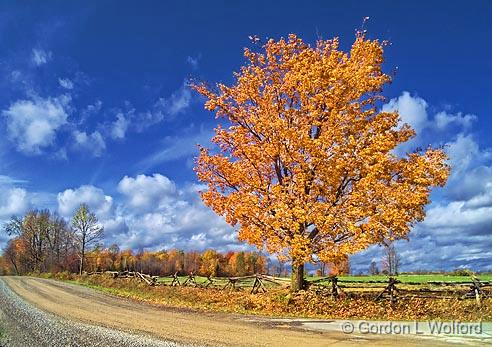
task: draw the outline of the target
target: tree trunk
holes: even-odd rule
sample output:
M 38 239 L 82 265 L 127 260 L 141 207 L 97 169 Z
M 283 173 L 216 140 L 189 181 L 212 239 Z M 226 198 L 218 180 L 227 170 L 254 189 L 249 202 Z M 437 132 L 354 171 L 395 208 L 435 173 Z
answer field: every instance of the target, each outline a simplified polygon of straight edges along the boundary
M 79 273 L 79 275 L 82 275 L 82 273 L 84 269 L 85 252 L 85 240 L 82 246 L 81 259 Z
M 19 275 L 19 274 L 18 268 L 14 259 L 13 261 L 10 257 L 11 262 L 14 267 L 15 273 L 15 275 Z
M 294 262 L 292 263 L 291 284 L 291 292 L 296 292 L 300 290 L 304 289 L 304 264 L 297 264 Z

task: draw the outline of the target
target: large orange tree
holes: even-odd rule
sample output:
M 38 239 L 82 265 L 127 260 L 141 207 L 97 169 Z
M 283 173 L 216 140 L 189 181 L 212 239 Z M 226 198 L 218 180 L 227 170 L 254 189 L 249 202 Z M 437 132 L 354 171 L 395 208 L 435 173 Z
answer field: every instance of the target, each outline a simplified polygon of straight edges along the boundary
M 416 135 L 408 124 L 401 124 L 397 112 L 380 112 L 382 87 L 391 80 L 382 70 L 384 44 L 358 33 L 349 52 L 340 51 L 338 39 L 317 41 L 313 47 L 294 35 L 277 41 L 269 40 L 257 51 L 245 49 L 246 63 L 235 76 L 233 86 L 219 84 L 214 88 L 202 83 L 193 84 L 193 88 L 206 97 L 205 107 L 226 121 L 216 127 L 213 141 L 216 151 L 201 147 L 195 170 L 199 179 L 207 184 L 207 189 L 201 193 L 202 201 L 233 226 L 239 225 L 239 239 L 289 258 L 292 263 L 292 291 L 303 288 L 304 263 L 318 260 L 332 262 L 366 248 L 371 245 L 405 237 L 413 225 L 424 218 L 431 188 L 444 185 L 450 172 L 443 150 L 428 148 L 397 157 L 394 148 Z

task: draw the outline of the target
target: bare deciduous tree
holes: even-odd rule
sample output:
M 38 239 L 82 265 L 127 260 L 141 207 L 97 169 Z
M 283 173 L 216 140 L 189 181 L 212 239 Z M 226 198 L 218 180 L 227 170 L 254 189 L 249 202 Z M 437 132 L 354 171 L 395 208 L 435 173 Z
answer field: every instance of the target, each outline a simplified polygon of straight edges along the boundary
M 101 240 L 103 235 L 104 229 L 99 222 L 95 214 L 91 212 L 86 204 L 81 204 L 75 213 L 72 220 L 72 226 L 74 234 L 75 244 L 79 253 L 80 261 L 79 274 L 82 274 L 87 250 Z
M 383 270 L 387 272 L 390 275 L 397 275 L 400 265 L 401 258 L 400 257 L 397 253 L 396 249 L 393 243 L 389 243 L 389 244 L 385 246 L 382 262 L 382 266 Z
M 369 272 L 371 275 L 375 275 L 379 274 L 379 270 L 375 261 L 372 261 L 369 267 Z

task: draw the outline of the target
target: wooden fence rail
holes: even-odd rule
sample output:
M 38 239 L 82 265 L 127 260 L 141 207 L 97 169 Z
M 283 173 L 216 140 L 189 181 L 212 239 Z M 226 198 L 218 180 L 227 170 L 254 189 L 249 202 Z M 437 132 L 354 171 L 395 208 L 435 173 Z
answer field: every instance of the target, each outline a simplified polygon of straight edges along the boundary
M 329 276 L 306 282 L 306 290 L 315 290 L 318 294 L 329 295 L 336 300 L 340 297 L 364 296 L 376 294 L 374 300 L 389 300 L 392 304 L 403 298 L 459 299 L 475 299 L 477 306 L 481 306 L 483 298 L 490 297 L 490 290 L 485 288 L 492 287 L 492 281 L 481 281 L 474 276 L 468 281 L 449 281 L 403 282 L 391 276 L 387 281 L 379 280 L 367 280 L 369 281 L 340 279 L 335 276 Z M 88 275 L 108 275 L 114 278 L 131 278 L 139 280 L 150 286 L 187 286 L 205 288 L 214 288 L 220 290 L 239 290 L 250 289 L 250 293 L 255 294 L 261 292 L 267 292 L 267 285 L 283 288 L 290 286 L 290 279 L 261 274 L 230 277 L 214 277 L 208 276 L 204 282 L 198 282 L 194 273 L 190 273 L 185 280 L 181 282 L 177 272 L 171 275 L 159 277 L 132 271 L 108 271 L 88 273 Z M 161 279 L 173 279 L 165 284 Z M 418 285 L 424 287 L 411 289 Z M 407 286 L 411 288 L 403 288 Z

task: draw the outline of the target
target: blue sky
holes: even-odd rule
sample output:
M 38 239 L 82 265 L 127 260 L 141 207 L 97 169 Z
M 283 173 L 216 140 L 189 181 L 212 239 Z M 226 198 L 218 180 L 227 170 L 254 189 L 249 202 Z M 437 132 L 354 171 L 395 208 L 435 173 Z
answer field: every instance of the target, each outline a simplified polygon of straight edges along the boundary
M 307 41 L 338 36 L 344 49 L 351 46 L 355 29 L 361 26 L 363 16 L 371 17 L 366 24 L 370 37 L 390 40 L 392 44 L 386 51 L 386 71 L 397 70 L 394 82 L 384 90 L 389 102 L 383 108 L 400 111 L 403 120 L 413 125 L 420 135 L 407 146 L 445 145 L 451 159 L 453 174 L 446 188 L 434 192 L 427 219 L 411 233 L 410 240 L 397 243 L 405 270 L 428 269 L 449 269 L 465 266 L 480 270 L 492 270 L 492 240 L 489 235 L 492 225 L 492 149 L 490 112 L 492 105 L 490 81 L 492 76 L 489 15 L 492 7 L 488 1 L 459 2 L 439 1 L 415 2 L 373 1 L 369 3 L 314 1 L 276 3 L 272 2 L 188 1 L 169 3 L 154 1 L 34 2 L 1 2 L 0 11 L 0 221 L 5 221 L 13 214 L 22 214 L 31 207 L 50 208 L 68 218 L 79 203 L 86 202 L 94 209 L 105 226 L 107 239 L 131 248 L 243 249 L 232 229 L 201 204 L 196 192 L 200 188 L 192 169 L 196 143 L 207 144 L 214 126 L 214 116 L 203 109 L 203 101 L 185 86 L 188 79 L 230 83 L 233 73 L 243 64 L 242 49 L 251 44 L 248 35 L 277 38 L 295 33 Z M 375 247 L 352 258 L 354 271 L 365 271 L 370 260 L 380 260 L 380 249 Z M 6 235 L 1 235 L 0 246 L 6 242 Z

